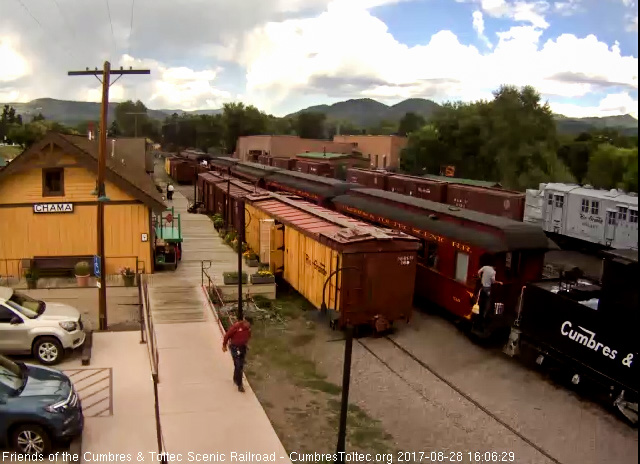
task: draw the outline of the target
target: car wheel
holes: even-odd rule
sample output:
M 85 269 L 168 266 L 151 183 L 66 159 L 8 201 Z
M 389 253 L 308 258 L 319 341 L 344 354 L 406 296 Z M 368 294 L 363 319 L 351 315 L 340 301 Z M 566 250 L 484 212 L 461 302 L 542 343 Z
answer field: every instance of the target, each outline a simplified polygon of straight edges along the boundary
M 38 339 L 34 345 L 33 356 L 41 363 L 45 365 L 53 365 L 59 363 L 63 357 L 64 353 L 63 348 L 59 340 L 54 337 L 43 337 Z
M 18 453 L 30 455 L 38 455 L 49 456 L 51 449 L 51 440 L 47 432 L 40 426 L 33 424 L 19 425 L 13 432 L 11 438 L 11 444 L 13 449 Z

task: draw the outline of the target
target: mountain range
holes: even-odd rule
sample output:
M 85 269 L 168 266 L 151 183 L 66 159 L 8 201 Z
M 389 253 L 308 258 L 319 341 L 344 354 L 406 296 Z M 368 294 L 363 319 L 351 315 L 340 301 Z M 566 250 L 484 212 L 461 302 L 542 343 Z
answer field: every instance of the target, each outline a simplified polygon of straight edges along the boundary
M 286 116 L 293 117 L 302 112 L 323 112 L 329 121 L 348 121 L 358 126 L 365 127 L 376 125 L 385 120 L 397 122 L 408 112 L 413 112 L 429 119 L 441 105 L 427 99 L 411 98 L 390 106 L 372 99 L 365 98 L 348 100 L 329 105 L 318 105 L 309 107 Z M 40 98 L 27 103 L 8 103 L 27 120 L 32 116 L 42 113 L 45 118 L 68 125 L 75 125 L 88 120 L 98 121 L 100 112 L 100 103 L 59 100 L 48 98 Z M 601 117 L 577 118 L 570 118 L 560 115 L 556 115 L 557 126 L 560 133 L 575 134 L 594 128 L 616 128 L 626 135 L 637 134 L 639 121 L 630 115 Z M 179 114 L 210 115 L 222 113 L 222 109 L 189 111 L 165 109 L 157 110 L 149 109 L 148 113 L 151 118 L 162 120 L 175 113 Z M 116 103 L 109 103 L 109 124 L 114 119 Z

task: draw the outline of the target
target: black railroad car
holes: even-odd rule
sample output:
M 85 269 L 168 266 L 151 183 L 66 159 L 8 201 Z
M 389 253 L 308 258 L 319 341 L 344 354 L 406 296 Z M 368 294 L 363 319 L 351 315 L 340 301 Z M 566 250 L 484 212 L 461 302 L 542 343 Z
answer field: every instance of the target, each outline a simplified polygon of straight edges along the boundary
M 266 188 L 266 182 L 267 178 L 282 170 L 279 168 L 251 162 L 239 162 L 231 167 L 231 173 L 235 176 L 241 179 L 252 183 L 262 188 Z
M 361 187 L 357 184 L 343 181 L 336 179 L 293 171 L 286 171 L 284 170 L 269 177 L 266 182 L 267 188 L 273 191 L 281 191 L 292 193 L 321 206 L 332 208 L 331 199 L 335 197 L 343 194 L 353 188 Z
M 638 253 L 634 250 L 617 250 L 605 254 L 601 286 L 582 279 L 551 279 L 528 284 L 523 289 L 518 317 L 515 322 L 505 352 L 511 356 L 528 357 L 544 368 L 558 370 L 576 385 L 584 383 L 598 387 L 618 410 L 633 423 L 637 423 L 638 381 L 637 355 L 638 299 Z

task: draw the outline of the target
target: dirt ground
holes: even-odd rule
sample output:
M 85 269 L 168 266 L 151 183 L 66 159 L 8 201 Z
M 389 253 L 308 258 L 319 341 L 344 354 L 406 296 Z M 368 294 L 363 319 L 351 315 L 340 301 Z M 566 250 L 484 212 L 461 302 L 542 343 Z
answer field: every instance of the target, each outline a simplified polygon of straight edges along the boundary
M 289 452 L 305 452 L 334 453 L 336 449 L 341 401 L 341 386 L 327 381 L 327 377 L 307 355 L 308 350 L 318 343 L 326 343 L 322 330 L 317 330 L 317 311 L 296 292 L 281 292 L 276 301 L 258 300 L 258 305 L 267 311 L 251 314 L 254 318 L 253 335 L 247 358 L 246 375 L 252 387 L 265 410 L 285 448 Z M 395 451 L 392 437 L 382 427 L 380 423 L 355 404 L 350 403 L 348 413 L 346 450 L 373 453 L 390 453 Z M 335 333 L 336 339 L 342 339 L 342 334 Z

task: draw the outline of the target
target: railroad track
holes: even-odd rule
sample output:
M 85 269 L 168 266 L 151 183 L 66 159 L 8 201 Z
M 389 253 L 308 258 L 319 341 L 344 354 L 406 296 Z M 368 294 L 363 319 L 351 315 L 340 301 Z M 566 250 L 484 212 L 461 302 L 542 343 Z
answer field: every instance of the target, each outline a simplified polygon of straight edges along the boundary
M 455 385 L 435 370 L 404 347 L 386 335 L 383 339 L 389 342 L 392 346 L 435 377 L 468 402 L 518 438 L 532 448 L 555 464 L 563 464 L 538 445 L 522 434 Z M 394 375 L 398 378 L 425 401 L 429 402 L 430 400 L 404 376 L 394 368 L 380 356 L 364 341 L 359 339 L 354 340 L 389 370 Z

